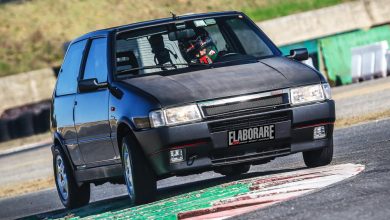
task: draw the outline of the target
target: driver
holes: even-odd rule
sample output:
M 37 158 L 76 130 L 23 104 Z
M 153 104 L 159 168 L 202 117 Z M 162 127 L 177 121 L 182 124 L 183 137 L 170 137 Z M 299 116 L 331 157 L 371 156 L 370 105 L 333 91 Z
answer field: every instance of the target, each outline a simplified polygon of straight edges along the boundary
M 199 28 L 197 31 L 197 35 L 191 39 L 189 39 L 185 42 L 183 42 L 182 48 L 190 61 L 196 63 L 200 63 L 209 64 L 213 63 L 216 59 L 218 55 L 218 51 L 216 46 L 214 43 L 206 30 Z

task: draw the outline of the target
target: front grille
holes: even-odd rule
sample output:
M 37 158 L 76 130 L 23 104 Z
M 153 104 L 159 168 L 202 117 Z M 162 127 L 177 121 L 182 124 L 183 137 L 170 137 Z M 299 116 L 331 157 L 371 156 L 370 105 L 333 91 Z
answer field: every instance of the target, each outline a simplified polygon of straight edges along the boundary
M 281 93 L 283 94 L 264 96 L 266 97 L 258 96 L 260 97 L 255 97 L 251 99 L 243 101 L 235 101 L 224 103 L 223 100 L 217 100 L 217 104 L 200 104 L 204 117 L 210 117 L 227 114 L 244 111 L 251 111 L 259 109 L 275 108 L 289 104 L 288 97 L 288 93 Z M 222 102 L 219 105 L 218 102 Z
M 279 122 L 286 121 L 291 119 L 290 112 L 291 111 L 287 111 L 285 112 L 262 115 L 250 117 L 227 120 L 209 123 L 209 129 L 211 133 L 223 131 L 237 130 L 238 129 L 253 127 L 261 125 L 269 124 Z

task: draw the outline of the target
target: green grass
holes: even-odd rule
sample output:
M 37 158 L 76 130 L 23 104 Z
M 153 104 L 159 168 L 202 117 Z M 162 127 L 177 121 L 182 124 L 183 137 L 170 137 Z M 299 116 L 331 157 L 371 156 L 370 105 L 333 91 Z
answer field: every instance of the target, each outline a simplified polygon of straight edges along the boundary
M 243 11 L 254 20 L 259 21 L 288 15 L 296 13 L 301 12 L 317 9 L 346 2 L 345 0 L 297 0 L 293 1 L 289 0 L 280 0 L 278 1 L 269 1 L 272 2 L 276 2 L 279 4 L 270 4 L 263 7 L 253 8 L 244 8 Z
M 31 0 L 18 3 L 12 3 L 0 4 L 0 77 L 3 76 L 36 69 L 60 65 L 63 54 L 62 47 L 64 42 L 68 41 L 84 33 L 99 29 L 140 21 L 170 16 L 170 11 L 180 14 L 191 12 L 201 12 L 231 10 L 241 10 L 247 13 L 254 21 L 259 21 L 298 12 L 311 10 L 351 0 L 249 0 L 245 1 L 239 0 L 222 0 L 202 1 L 180 0 L 162 0 L 148 1 L 126 0 Z
M 278 4 L 269 4 L 264 7 L 252 8 L 254 9 L 248 8 L 244 8 L 243 11 L 250 17 L 254 20 L 259 21 L 265 20 L 269 19 L 288 15 L 296 13 L 301 12 L 317 9 L 346 2 L 342 0 L 304 0 L 290 1 L 286 1 L 280 0 L 282 1 L 271 1 L 274 2 L 278 2 Z

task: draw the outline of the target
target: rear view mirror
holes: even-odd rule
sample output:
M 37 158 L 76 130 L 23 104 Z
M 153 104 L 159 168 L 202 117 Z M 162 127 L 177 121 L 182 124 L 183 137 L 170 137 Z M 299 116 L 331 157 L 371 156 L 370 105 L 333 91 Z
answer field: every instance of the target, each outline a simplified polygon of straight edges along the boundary
M 286 57 L 293 59 L 299 61 L 303 61 L 308 59 L 309 57 L 308 50 L 305 48 L 298 48 L 300 49 L 296 49 L 290 50 L 290 55 Z
M 106 83 L 98 83 L 96 78 L 94 78 L 90 79 L 80 80 L 78 83 L 78 87 L 80 92 L 85 92 L 94 91 L 100 88 L 104 88 L 108 86 L 108 84 Z
M 182 29 L 184 30 L 180 30 L 171 32 L 168 33 L 168 37 L 170 41 L 174 41 L 179 40 L 191 38 L 196 35 L 194 29 Z

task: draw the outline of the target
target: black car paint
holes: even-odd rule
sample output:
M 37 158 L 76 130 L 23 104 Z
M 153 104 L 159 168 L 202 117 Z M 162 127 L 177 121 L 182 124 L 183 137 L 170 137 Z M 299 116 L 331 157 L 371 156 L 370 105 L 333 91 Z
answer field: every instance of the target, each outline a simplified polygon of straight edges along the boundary
M 191 124 L 153 129 L 137 129 L 133 122 L 133 118 L 146 118 L 151 110 L 199 101 L 275 90 L 299 86 L 326 82 L 325 78 L 317 71 L 290 59 L 282 57 L 280 52 L 277 48 L 260 29 L 256 28 L 264 37 L 276 56 L 259 60 L 255 62 L 190 71 L 182 74 L 162 75 L 153 74 L 149 76 L 131 78 L 123 80 L 119 80 L 114 78 L 115 62 L 108 62 L 108 87 L 89 92 L 85 92 L 63 96 L 59 99 L 54 93 L 52 108 L 52 127 L 54 143 L 61 146 L 67 155 L 75 173 L 76 179 L 80 182 L 84 181 L 91 182 L 109 181 L 122 175 L 119 149 L 121 133 L 124 127 L 129 130 L 139 143 L 157 175 L 161 178 L 213 169 L 207 154 L 211 150 L 216 146 L 222 146 L 221 142 L 224 138 L 224 134 L 210 134 L 208 125 L 214 121 L 205 121 Z M 325 102 L 254 114 L 263 115 L 287 111 L 291 116 L 289 123 L 282 126 L 291 129 L 286 137 L 281 137 L 283 142 L 291 142 L 292 149 L 291 153 L 322 147 L 328 144 L 328 139 L 313 142 L 311 125 L 323 123 L 327 126 L 329 134 L 333 132 L 333 123 L 335 119 L 334 103 L 331 99 Z M 161 19 L 156 21 L 145 22 L 93 32 L 74 40 L 72 44 L 81 40 L 104 37 L 108 39 L 107 56 L 110 60 L 114 60 L 115 35 L 125 31 L 178 21 L 171 19 Z M 201 155 L 188 168 L 188 164 L 167 164 L 168 155 L 166 150 L 173 146 L 194 142 L 199 143 L 197 147 Z M 236 12 L 226 12 L 184 16 L 177 19 L 186 20 L 218 16 L 246 15 Z M 248 152 L 255 150 L 256 146 L 248 146 Z M 254 27 L 253 22 L 249 20 Z
M 318 74 L 313 74 L 313 70 L 306 66 L 284 57 L 272 57 L 253 63 L 238 65 L 228 66 L 191 72 L 181 74 L 167 75 L 154 75 L 127 79 L 123 81 L 148 93 L 157 99 L 163 107 L 166 107 L 199 101 L 262 92 L 286 88 L 293 86 L 301 86 L 319 83 L 320 79 Z

